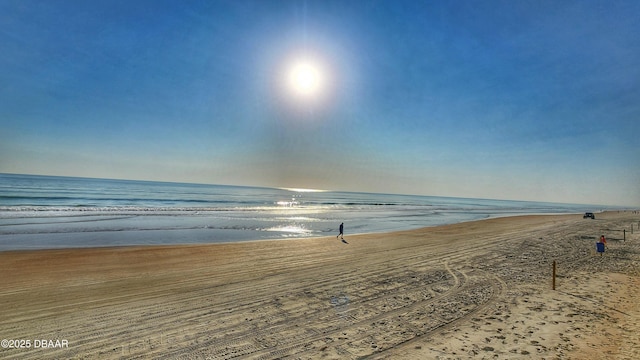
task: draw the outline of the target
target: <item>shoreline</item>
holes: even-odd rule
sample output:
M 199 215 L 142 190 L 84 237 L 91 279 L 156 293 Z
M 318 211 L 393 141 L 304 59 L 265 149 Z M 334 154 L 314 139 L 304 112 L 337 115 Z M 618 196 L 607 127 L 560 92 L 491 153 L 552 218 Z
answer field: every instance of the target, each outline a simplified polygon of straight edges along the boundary
M 126 247 L 143 247 L 166 246 L 193 246 L 223 244 L 231 244 L 248 242 L 273 241 L 280 241 L 305 240 L 323 238 L 330 238 L 332 235 L 313 235 L 309 236 L 293 236 L 289 238 L 284 237 L 278 238 L 261 238 L 226 240 L 216 241 L 184 242 L 150 243 L 142 244 L 138 243 L 109 245 L 86 245 L 66 246 L 46 247 L 45 245 L 20 248 L 16 248 L 0 249 L 0 253 L 18 251 L 66 250 L 79 249 L 104 249 Z M 428 226 L 413 227 L 405 229 L 397 229 L 386 231 L 378 231 L 351 233 L 347 236 L 357 236 L 381 234 L 386 234 L 398 232 L 413 231 L 424 229 L 481 221 L 485 221 L 493 219 L 529 216 L 566 216 L 579 215 L 579 213 L 534 213 L 500 214 L 494 215 L 490 214 L 483 218 L 455 221 L 457 222 L 437 224 Z M 44 238 L 48 236 L 60 236 L 66 234 L 57 232 L 46 233 L 7 234 L 3 235 L 7 237 L 14 236 L 38 236 Z M 92 230 L 67 233 L 77 237 L 84 234 L 103 233 L 111 233 L 118 234 L 121 230 Z M 155 232 L 167 231 L 166 229 L 145 229 L 141 230 L 130 230 L 134 233 Z M 180 231 L 198 231 L 203 229 L 187 229 L 180 229 Z M 92 215 L 83 214 L 81 215 L 74 215 L 70 217 L 83 216 L 94 216 Z M 596 213 L 599 214 L 606 213 L 607 211 Z M 154 216 L 158 214 L 149 214 L 149 216 Z M 54 223 L 51 225 L 58 225 L 61 223 Z
M 541 215 L 501 217 L 413 230 L 345 236 L 348 245 L 330 237 L 209 244 L 0 251 L 0 275 L 3 280 L 0 296 L 5 338 L 68 340 L 67 348 L 39 349 L 0 349 L 3 359 L 68 358 L 177 357 L 252 358 L 297 357 L 301 358 L 354 359 L 362 357 L 419 359 L 424 358 L 558 358 L 629 359 L 640 356 L 640 314 L 634 302 L 640 280 L 640 235 L 627 232 L 625 242 L 617 230 L 640 221 L 640 216 L 626 212 L 605 212 L 593 220 L 574 215 Z M 593 255 L 593 244 L 603 230 L 609 239 L 609 248 L 602 257 Z M 557 290 L 550 290 L 550 261 L 558 261 Z

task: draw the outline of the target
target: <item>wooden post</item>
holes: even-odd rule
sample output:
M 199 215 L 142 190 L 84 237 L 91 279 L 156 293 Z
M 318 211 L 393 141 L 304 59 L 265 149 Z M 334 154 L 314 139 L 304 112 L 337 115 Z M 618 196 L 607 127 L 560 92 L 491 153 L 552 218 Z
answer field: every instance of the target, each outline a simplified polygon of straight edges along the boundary
M 556 284 L 556 262 L 554 259 L 553 263 L 552 278 L 552 290 L 555 290 Z
M 623 242 L 626 242 L 626 229 L 623 229 Z

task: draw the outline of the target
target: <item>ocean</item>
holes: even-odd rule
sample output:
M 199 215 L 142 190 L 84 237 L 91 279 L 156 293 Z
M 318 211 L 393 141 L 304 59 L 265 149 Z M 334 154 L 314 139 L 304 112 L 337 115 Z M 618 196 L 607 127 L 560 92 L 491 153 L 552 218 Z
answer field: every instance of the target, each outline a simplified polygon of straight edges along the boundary
M 210 243 L 273 239 L 287 239 L 337 235 L 339 224 L 345 223 L 345 238 L 352 234 L 405 230 L 496 217 L 524 214 L 578 213 L 607 209 L 585 205 L 481 199 L 327 191 L 179 183 L 8 174 L 0 174 L 0 251 L 32 249 Z

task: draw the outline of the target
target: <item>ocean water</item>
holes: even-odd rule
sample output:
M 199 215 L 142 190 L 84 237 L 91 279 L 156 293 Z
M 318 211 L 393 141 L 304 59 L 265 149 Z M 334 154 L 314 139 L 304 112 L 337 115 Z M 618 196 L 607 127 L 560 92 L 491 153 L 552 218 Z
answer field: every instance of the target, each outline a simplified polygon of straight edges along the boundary
M 578 213 L 603 209 L 584 205 L 478 199 L 324 191 L 312 192 L 295 189 L 285 189 L 102 179 L 7 174 L 0 174 L 0 251 L 26 249 L 208 243 L 271 239 L 285 239 L 336 235 L 340 223 L 345 222 L 345 238 L 352 234 L 404 230 L 508 215 L 551 213 Z

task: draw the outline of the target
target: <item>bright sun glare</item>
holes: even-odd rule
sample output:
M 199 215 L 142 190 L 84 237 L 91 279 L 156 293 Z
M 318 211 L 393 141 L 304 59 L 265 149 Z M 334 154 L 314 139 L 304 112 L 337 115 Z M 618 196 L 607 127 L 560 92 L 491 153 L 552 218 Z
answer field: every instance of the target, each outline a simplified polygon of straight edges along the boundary
M 307 97 L 315 95 L 321 90 L 323 81 L 322 74 L 318 66 L 311 62 L 306 60 L 300 61 L 293 64 L 289 73 L 289 83 L 292 89 L 298 94 Z

